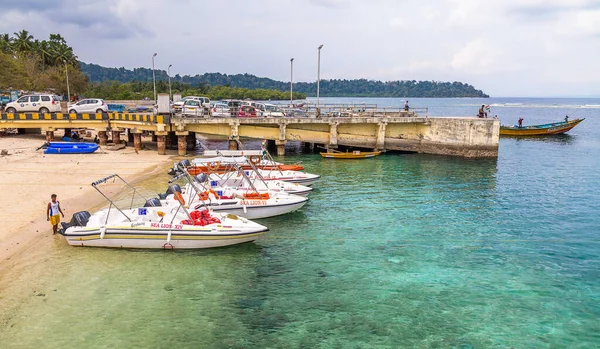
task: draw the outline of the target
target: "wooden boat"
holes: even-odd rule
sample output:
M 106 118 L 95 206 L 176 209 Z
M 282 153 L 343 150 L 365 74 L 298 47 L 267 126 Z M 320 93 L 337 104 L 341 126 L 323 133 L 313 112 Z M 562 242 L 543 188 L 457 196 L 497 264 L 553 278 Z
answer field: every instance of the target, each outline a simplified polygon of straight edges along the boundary
M 371 158 L 380 155 L 381 153 L 380 151 L 372 152 L 352 151 L 354 152 L 322 152 L 320 153 L 323 158 L 346 159 L 358 159 Z
M 500 135 L 507 136 L 528 136 L 551 135 L 562 134 L 567 132 L 584 120 L 585 119 L 575 119 L 570 121 L 565 121 L 553 123 L 544 124 L 518 127 L 518 125 L 510 126 L 500 126 Z
M 74 142 L 49 142 L 45 151 L 44 150 L 44 154 L 79 154 L 92 153 L 96 151 L 99 147 L 96 143 Z

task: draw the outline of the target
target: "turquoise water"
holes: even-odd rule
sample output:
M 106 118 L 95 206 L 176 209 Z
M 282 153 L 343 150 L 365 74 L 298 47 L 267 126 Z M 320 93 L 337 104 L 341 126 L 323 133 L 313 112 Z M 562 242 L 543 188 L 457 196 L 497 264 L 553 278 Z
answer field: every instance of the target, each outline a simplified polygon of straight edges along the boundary
M 558 121 L 566 115 L 587 119 L 564 137 L 501 140 L 498 160 L 476 160 L 416 154 L 387 154 L 371 160 L 323 160 L 319 155 L 286 155 L 285 162 L 302 161 L 307 171 L 322 174 L 309 203 L 299 212 L 260 221 L 272 230 L 256 243 L 204 251 L 131 251 L 73 248 L 57 237 L 44 261 L 30 266 L 8 291 L 20 290 L 30 294 L 23 300 L 16 295 L 4 297 L 3 301 L 17 300 L 5 322 L 0 324 L 0 346 L 9 348 L 32 347 L 108 347 L 275 348 L 587 348 L 600 347 L 600 168 L 600 100 L 493 99 L 411 100 L 412 106 L 428 103 L 431 115 L 473 115 L 483 100 L 508 124 L 525 115 L 525 124 Z M 145 184 L 147 190 L 163 190 L 166 176 Z

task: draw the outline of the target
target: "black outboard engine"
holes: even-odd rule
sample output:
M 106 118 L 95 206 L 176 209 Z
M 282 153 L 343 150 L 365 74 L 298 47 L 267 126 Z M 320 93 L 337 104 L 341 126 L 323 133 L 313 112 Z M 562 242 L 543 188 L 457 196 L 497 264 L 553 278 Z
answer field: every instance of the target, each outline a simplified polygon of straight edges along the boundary
M 191 166 L 191 164 L 189 160 L 187 159 L 183 159 L 185 160 L 181 160 L 178 164 L 180 168 L 181 167 L 186 168 Z
M 174 194 L 170 187 L 169 186 L 164 194 L 159 194 L 159 199 L 166 199 L 166 197 L 170 194 Z M 176 193 L 177 192 L 182 193 L 182 189 L 181 189 L 180 185 L 176 184 L 172 185 L 172 186 Z
M 147 200 L 145 204 L 144 203 L 144 207 L 161 207 L 162 205 L 159 198 L 154 198 Z
M 81 211 L 74 213 L 70 222 L 69 223 L 61 222 L 61 226 L 59 230 L 59 231 L 62 235 L 69 227 L 79 226 L 77 227 L 85 227 L 87 224 L 91 215 L 88 211 Z
M 205 173 L 201 173 L 197 175 L 196 174 L 195 179 L 200 183 L 204 183 L 208 180 L 208 176 Z

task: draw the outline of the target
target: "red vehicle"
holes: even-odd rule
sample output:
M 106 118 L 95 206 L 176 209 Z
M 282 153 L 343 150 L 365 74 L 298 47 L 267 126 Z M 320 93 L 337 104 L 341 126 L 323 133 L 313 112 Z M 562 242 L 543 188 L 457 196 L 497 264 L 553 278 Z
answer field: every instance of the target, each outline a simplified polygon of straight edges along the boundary
M 240 106 L 238 110 L 238 117 L 256 117 L 257 115 L 257 110 L 255 107 L 248 105 L 242 105 L 244 106 Z

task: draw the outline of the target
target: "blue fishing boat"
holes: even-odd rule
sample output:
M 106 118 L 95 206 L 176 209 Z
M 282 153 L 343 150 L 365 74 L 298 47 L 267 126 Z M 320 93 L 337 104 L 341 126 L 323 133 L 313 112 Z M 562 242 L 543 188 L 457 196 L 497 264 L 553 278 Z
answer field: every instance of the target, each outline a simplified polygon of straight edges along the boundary
M 96 151 L 99 147 L 96 143 L 78 142 L 48 142 L 46 150 L 43 152 L 46 154 L 79 154 L 92 153 Z

